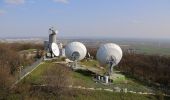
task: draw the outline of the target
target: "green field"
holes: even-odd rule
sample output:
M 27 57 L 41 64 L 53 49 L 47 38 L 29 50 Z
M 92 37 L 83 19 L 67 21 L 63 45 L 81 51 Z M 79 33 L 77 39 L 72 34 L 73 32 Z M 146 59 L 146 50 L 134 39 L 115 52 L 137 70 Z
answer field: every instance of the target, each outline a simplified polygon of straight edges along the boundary
M 170 48 L 166 47 L 168 48 L 162 47 L 158 47 L 147 45 L 135 45 L 134 48 L 137 49 L 137 53 L 151 54 L 165 55 L 170 55 Z
M 49 67 L 53 67 L 51 66 L 55 64 L 49 62 L 45 62 L 41 64 L 34 70 L 34 71 L 22 80 L 22 82 L 34 84 L 41 84 L 42 80 L 42 76 L 43 72 L 49 68 Z

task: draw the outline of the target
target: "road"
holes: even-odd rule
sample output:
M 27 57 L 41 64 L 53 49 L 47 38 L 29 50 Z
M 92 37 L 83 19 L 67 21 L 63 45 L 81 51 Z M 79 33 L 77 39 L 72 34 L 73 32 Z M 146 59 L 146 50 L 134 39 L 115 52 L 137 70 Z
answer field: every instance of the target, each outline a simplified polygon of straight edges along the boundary
M 43 63 L 42 60 L 43 62 L 43 58 L 41 58 L 35 62 L 30 66 L 25 67 L 25 68 L 20 70 L 19 75 L 15 82 L 12 86 L 12 87 L 17 84 L 25 77 L 31 73 L 33 71 L 41 64 Z

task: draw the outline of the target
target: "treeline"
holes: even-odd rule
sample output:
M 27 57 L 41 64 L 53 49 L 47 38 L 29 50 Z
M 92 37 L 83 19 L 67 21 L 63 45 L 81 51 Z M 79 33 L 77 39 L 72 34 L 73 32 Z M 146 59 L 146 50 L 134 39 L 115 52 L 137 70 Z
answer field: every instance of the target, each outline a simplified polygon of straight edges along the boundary
M 1 83 L 0 88 L 0 90 L 8 90 L 8 89 L 12 83 L 13 83 L 15 74 L 18 72 L 19 68 L 20 67 L 29 63 L 33 63 L 28 59 L 25 59 L 24 55 L 23 57 L 20 56 L 19 51 L 23 50 L 32 49 L 42 49 L 43 46 L 38 44 L 27 44 L 11 43 L 0 43 L 0 85 Z M 38 56 L 38 53 L 37 54 Z
M 166 86 L 170 85 L 170 57 L 168 56 L 150 55 L 139 54 L 124 52 L 123 57 L 119 65 L 118 69 L 127 74 L 136 77 L 141 80 L 145 80 L 150 83 L 153 82 L 157 85 L 160 86 Z
M 44 49 L 43 44 L 39 44 L 27 43 L 7 43 L 9 44 L 5 44 L 7 45 L 12 49 L 16 51 L 19 51 L 31 49 L 36 49 L 43 50 Z
M 94 57 L 92 58 L 96 58 L 97 48 L 96 47 L 92 48 L 93 47 L 87 47 L 87 51 L 91 54 L 89 55 Z
M 11 71 L 11 73 L 15 72 L 17 68 L 17 66 L 19 66 L 28 65 L 34 61 L 34 59 L 26 59 L 29 57 L 26 57 L 26 55 L 21 56 L 21 53 L 20 55 L 19 51 L 31 49 L 37 49 L 35 57 L 39 58 L 43 55 L 41 51 L 43 50 L 43 45 L 39 44 L 32 44 L 28 43 L 24 44 L 18 43 L 0 43 L 0 66 L 6 65 L 9 66 L 9 67 Z
M 9 69 L 11 74 L 16 71 L 17 67 L 21 65 L 21 62 L 22 58 L 21 60 L 17 51 L 15 49 L 11 48 L 9 44 L 0 44 L 0 54 L 1 52 L 0 57 L 0 67 L 3 68 L 5 67 L 5 69 Z

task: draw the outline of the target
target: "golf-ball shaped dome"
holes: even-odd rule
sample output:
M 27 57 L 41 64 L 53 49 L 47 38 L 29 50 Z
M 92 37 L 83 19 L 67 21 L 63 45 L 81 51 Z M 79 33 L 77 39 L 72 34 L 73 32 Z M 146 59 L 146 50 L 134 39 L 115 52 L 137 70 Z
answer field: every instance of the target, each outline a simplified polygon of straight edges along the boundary
M 120 61 L 122 57 L 122 51 L 120 47 L 121 46 L 116 45 L 118 44 L 110 43 L 106 43 L 108 44 L 101 45 L 98 50 L 96 55 L 97 59 L 101 64 L 105 65 L 109 63 L 109 61 L 114 60 L 113 66 L 116 66 Z
M 69 43 L 67 46 L 66 44 L 65 50 L 65 54 L 67 58 L 73 61 L 77 60 L 81 60 L 84 59 L 85 55 L 86 57 L 87 50 L 84 44 L 83 44 L 79 42 L 73 42 Z

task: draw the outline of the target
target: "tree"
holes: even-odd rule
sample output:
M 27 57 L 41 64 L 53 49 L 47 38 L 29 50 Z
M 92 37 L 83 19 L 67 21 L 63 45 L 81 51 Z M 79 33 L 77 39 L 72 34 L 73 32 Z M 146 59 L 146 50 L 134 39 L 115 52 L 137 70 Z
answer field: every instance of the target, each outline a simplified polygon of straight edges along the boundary
M 72 84 L 71 77 L 71 72 L 69 68 L 64 65 L 58 64 L 57 64 L 53 65 L 54 66 L 48 68 L 46 72 L 44 74 L 44 81 L 47 86 L 47 91 L 59 96 L 60 95 L 64 93 L 64 92 L 68 90 L 68 86 Z

